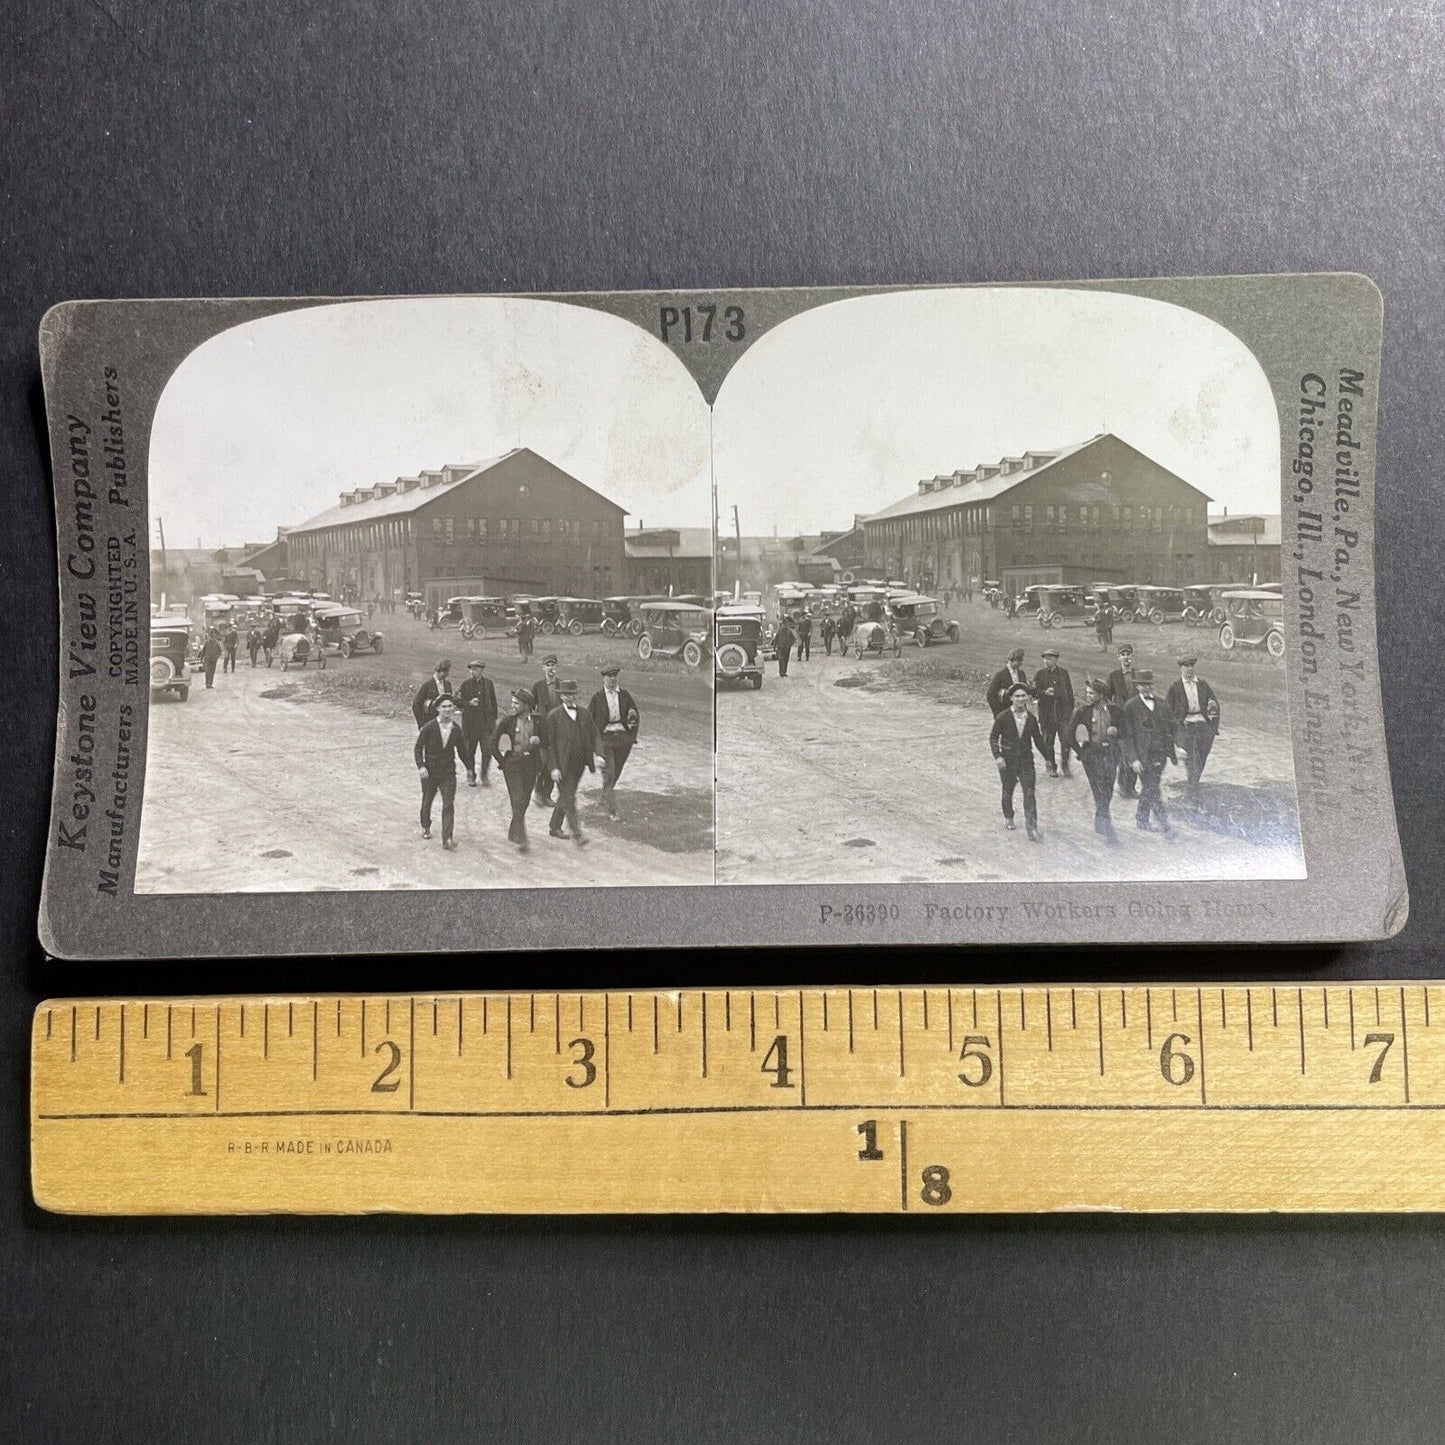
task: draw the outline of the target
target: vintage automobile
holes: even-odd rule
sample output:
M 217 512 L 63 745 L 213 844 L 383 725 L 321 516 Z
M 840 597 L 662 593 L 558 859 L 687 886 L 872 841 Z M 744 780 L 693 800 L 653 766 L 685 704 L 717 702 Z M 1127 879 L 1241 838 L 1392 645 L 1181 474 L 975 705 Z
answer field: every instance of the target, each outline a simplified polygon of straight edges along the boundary
M 885 617 L 889 599 L 889 589 L 885 584 L 879 583 L 849 585 L 846 594 L 846 603 L 851 604 L 860 620 L 871 621 L 880 621 Z
M 672 600 L 647 602 L 641 605 L 642 632 L 637 641 L 638 657 L 645 660 L 655 655 L 667 658 L 679 658 L 690 668 L 700 667 L 712 644 L 713 613 L 710 608 Z
M 1014 598 L 1012 616 L 1017 618 L 1037 617 L 1041 607 L 1041 587 L 1038 583 L 1026 587 Z
M 637 611 L 638 605 L 643 599 L 636 596 L 614 596 L 603 600 L 602 632 L 608 636 L 639 636 L 642 630 L 641 618 Z
M 1158 626 L 1170 622 L 1183 621 L 1186 607 L 1183 589 L 1146 585 L 1135 588 L 1136 594 L 1135 617 L 1140 620 L 1146 620 Z
M 756 691 L 763 686 L 763 662 L 766 651 L 766 616 L 763 607 L 739 602 L 723 602 L 714 612 L 715 645 L 714 649 L 715 683 L 719 687 L 726 683 L 750 684 Z
M 1045 585 L 1038 588 L 1038 622 L 1045 629 L 1064 626 L 1074 621 L 1085 626 L 1092 625 L 1094 610 L 1088 605 L 1089 600 L 1082 588 L 1060 585 Z
M 895 658 L 901 656 L 902 646 L 902 636 L 891 618 L 886 622 L 862 621 L 857 624 L 850 639 L 856 658 L 861 660 L 866 653 L 883 654 L 890 651 Z
M 284 634 L 280 639 L 275 655 L 281 662 L 283 671 L 288 671 L 292 665 L 304 668 L 313 658 L 324 671 L 326 664 L 326 648 L 314 644 L 310 634 L 296 632 Z
M 363 614 L 358 610 L 324 604 L 313 611 L 316 647 L 323 655 L 328 652 L 350 658 L 358 652 L 367 651 L 379 654 L 385 649 L 383 633 L 368 628 Z
M 1115 608 L 1117 622 L 1127 624 L 1136 621 L 1137 587 L 1101 583 L 1093 585 L 1091 603 L 1095 612 L 1105 604 Z
M 190 672 L 187 655 L 191 644 L 187 617 L 161 614 L 150 618 L 150 658 L 149 667 L 150 693 L 152 698 L 173 692 L 182 702 L 187 700 L 190 688 Z
M 490 633 L 506 633 L 509 620 L 505 598 L 480 596 L 461 596 L 449 600 L 450 613 L 462 637 L 469 640 L 485 638 Z
M 605 612 L 605 604 L 600 600 L 572 597 L 559 597 L 557 601 L 557 615 L 554 630 L 559 633 L 564 631 L 579 637 L 590 630 L 601 630 Z
M 1283 599 L 1281 593 L 1271 590 L 1254 588 L 1225 591 L 1221 599 L 1227 610 L 1227 620 L 1220 626 L 1219 641 L 1224 650 L 1232 650 L 1239 646 L 1264 647 L 1272 657 L 1281 658 L 1285 650 L 1283 626 Z
M 890 605 L 893 622 L 902 640 L 911 639 L 916 646 L 923 647 L 936 642 L 958 642 L 961 634 L 957 621 L 943 617 L 937 600 L 920 594 L 903 594 L 892 599 Z
M 1230 590 L 1242 590 L 1245 584 L 1214 584 L 1188 586 L 1184 588 L 1185 604 L 1183 619 L 1188 625 L 1206 625 L 1221 626 L 1227 619 L 1227 611 L 1222 600 L 1223 594 Z

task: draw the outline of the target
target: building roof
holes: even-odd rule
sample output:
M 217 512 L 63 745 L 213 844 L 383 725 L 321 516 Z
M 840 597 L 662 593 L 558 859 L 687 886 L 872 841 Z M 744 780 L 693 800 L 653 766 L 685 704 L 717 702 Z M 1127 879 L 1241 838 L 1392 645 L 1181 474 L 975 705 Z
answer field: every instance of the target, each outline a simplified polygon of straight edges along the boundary
M 385 519 L 417 512 L 464 484 L 516 457 L 527 455 L 554 467 L 546 458 L 526 447 L 517 447 L 501 455 L 479 463 L 454 464 L 435 471 L 424 471 L 414 478 L 400 478 L 379 486 L 394 489 L 379 495 L 334 506 L 287 530 L 286 536 L 338 526 Z M 570 479 L 625 514 L 624 509 L 576 478 Z
M 713 534 L 709 527 L 655 527 L 624 534 L 625 556 L 631 560 L 711 558 L 713 550 Z M 677 542 L 669 541 L 675 535 Z
M 1281 518 L 1279 514 L 1241 514 L 1213 515 L 1208 518 L 1208 543 L 1215 546 L 1239 546 L 1246 547 L 1256 545 L 1277 546 L 1281 544 Z
M 881 510 L 862 518 L 865 523 L 905 516 L 913 516 L 970 504 L 991 501 L 1015 487 L 1040 475 L 1051 467 L 1105 439 L 1122 440 L 1110 433 L 1102 433 L 1078 443 L 1051 450 L 1030 450 L 1021 455 L 1002 458 L 999 462 L 979 465 L 932 479 L 928 490 L 920 490 Z M 1006 465 L 1014 467 L 1010 472 L 1001 469 Z

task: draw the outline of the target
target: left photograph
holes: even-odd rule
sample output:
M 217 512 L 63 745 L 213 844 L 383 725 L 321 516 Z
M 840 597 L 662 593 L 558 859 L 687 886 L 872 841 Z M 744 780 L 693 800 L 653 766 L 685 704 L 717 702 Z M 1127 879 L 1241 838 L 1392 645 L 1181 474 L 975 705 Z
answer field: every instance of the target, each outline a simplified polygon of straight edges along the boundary
M 713 882 L 712 576 L 709 412 L 693 380 L 663 345 L 631 323 L 582 306 L 526 299 L 461 298 L 322 303 L 238 326 L 197 347 L 170 378 L 155 414 L 149 460 L 151 609 L 149 734 L 135 889 L 140 894 L 689 885 Z

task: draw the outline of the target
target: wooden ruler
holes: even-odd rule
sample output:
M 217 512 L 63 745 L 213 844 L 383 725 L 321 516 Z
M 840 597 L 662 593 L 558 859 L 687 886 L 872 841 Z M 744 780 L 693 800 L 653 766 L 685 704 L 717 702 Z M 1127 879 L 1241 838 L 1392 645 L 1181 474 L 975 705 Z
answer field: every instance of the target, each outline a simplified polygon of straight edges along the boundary
M 36 1011 L 33 1030 L 32 1165 L 37 1202 L 71 1213 L 853 1211 L 933 1215 L 951 1211 L 1132 1210 L 1432 1210 L 1445 1206 L 1445 987 L 1395 983 L 1348 986 L 898 988 L 48 1001 Z

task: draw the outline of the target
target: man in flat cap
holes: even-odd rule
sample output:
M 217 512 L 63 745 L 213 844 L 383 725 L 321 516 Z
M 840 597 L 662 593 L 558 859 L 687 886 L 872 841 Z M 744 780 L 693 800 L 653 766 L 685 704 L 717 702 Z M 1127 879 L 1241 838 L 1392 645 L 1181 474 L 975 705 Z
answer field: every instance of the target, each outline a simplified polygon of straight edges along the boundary
M 456 780 L 455 762 L 464 740 L 454 698 L 445 694 L 436 701 L 436 716 L 421 726 L 414 743 L 414 760 L 421 778 L 420 820 L 423 838 L 431 838 L 432 801 L 440 794 L 442 805 L 442 841 L 444 850 L 454 850 L 456 845 L 453 839 Z
M 986 695 L 988 704 L 995 718 L 1009 708 L 1009 690 L 1021 684 L 1027 688 L 1028 683 L 1023 666 L 1025 655 L 1024 649 L 1015 647 L 1009 654 L 1006 666 L 994 675 L 990 682 Z
M 1059 666 L 1059 651 L 1050 646 L 1041 653 L 1045 664 L 1036 674 L 1033 683 L 1034 694 L 1037 699 L 1037 716 L 1046 751 L 1048 776 L 1058 776 L 1060 765 L 1065 776 L 1070 774 L 1071 752 L 1068 743 L 1068 727 L 1075 710 L 1074 691 L 1069 673 Z M 1055 763 L 1055 745 L 1059 751 L 1059 764 Z
M 453 696 L 453 690 L 450 679 L 451 660 L 444 658 L 438 661 L 431 677 L 424 682 L 414 695 L 412 709 L 418 731 L 437 716 L 438 702 L 442 696 Z
M 1002 787 L 1001 800 L 1006 829 L 1015 829 L 1013 798 L 1017 787 L 1022 786 L 1027 835 L 1031 841 L 1039 841 L 1036 799 L 1036 778 L 1033 760 L 1033 749 L 1047 759 L 1037 720 L 1028 709 L 1030 690 L 1025 682 L 1017 682 L 1007 689 L 1007 705 L 995 718 L 990 735 L 990 749 L 999 770 Z
M 508 838 L 522 852 L 529 851 L 525 822 L 526 813 L 532 799 L 537 776 L 544 764 L 544 751 L 539 722 L 535 714 L 535 696 L 528 688 L 518 687 L 511 695 L 512 711 L 494 724 L 488 744 L 489 751 L 499 767 L 507 786 L 511 810 Z
M 1133 646 L 1127 642 L 1120 645 L 1117 650 L 1119 665 L 1108 678 L 1112 704 L 1123 711 L 1136 693 Z M 1122 758 L 1118 771 L 1117 786 L 1120 797 L 1137 798 L 1138 777 Z
M 549 836 L 563 838 L 562 824 L 565 819 L 575 843 L 581 846 L 588 841 L 582 831 L 577 809 L 577 789 L 584 771 L 595 772 L 600 760 L 600 736 L 590 713 L 577 705 L 578 684 L 573 679 L 563 679 L 557 684 L 558 704 L 547 715 L 542 735 L 545 751 L 545 766 L 556 788 L 556 799 L 549 825 Z
M 1172 683 L 1166 696 L 1166 702 L 1179 724 L 1179 734 L 1185 755 L 1186 775 L 1191 798 L 1197 798 L 1201 776 L 1219 729 L 1221 708 L 1210 685 L 1196 674 L 1197 656 L 1184 654 L 1177 659 L 1181 677 Z
M 1130 768 L 1138 779 L 1140 788 L 1136 814 L 1136 825 L 1140 830 L 1152 831 L 1151 817 L 1157 819 L 1158 830 L 1168 837 L 1174 834 L 1162 803 L 1160 788 L 1163 769 L 1166 762 L 1177 765 L 1176 740 L 1177 725 L 1172 709 L 1154 697 L 1154 678 L 1151 670 L 1142 669 L 1133 674 L 1137 692 L 1125 707 L 1125 749 Z
M 632 694 L 619 686 L 620 664 L 610 663 L 601 669 L 603 687 L 590 698 L 588 710 L 600 736 L 600 755 L 603 760 L 603 801 L 610 818 L 617 819 L 614 789 L 637 738 L 640 716 Z
M 468 662 L 468 677 L 461 685 L 458 693 L 463 729 L 463 754 L 470 786 L 477 786 L 478 760 L 477 755 L 480 748 L 480 771 L 482 786 L 489 786 L 489 772 L 492 759 L 488 742 L 498 717 L 498 705 L 494 684 L 484 676 L 485 663 L 478 658 Z
M 559 661 L 556 653 L 543 657 L 543 677 L 532 684 L 530 689 L 535 699 L 535 709 L 538 720 L 544 722 L 560 700 L 558 695 Z M 539 775 L 534 800 L 540 806 L 550 805 L 553 800 L 553 785 L 548 769 L 544 768 Z
M 1117 772 L 1124 763 L 1122 735 L 1125 726 L 1122 711 L 1111 703 L 1108 683 L 1103 678 L 1091 677 L 1085 683 L 1085 702 L 1073 715 L 1069 725 L 1068 740 L 1082 764 L 1093 794 L 1095 811 L 1094 829 L 1112 843 L 1117 841 L 1111 818 L 1111 800 Z

